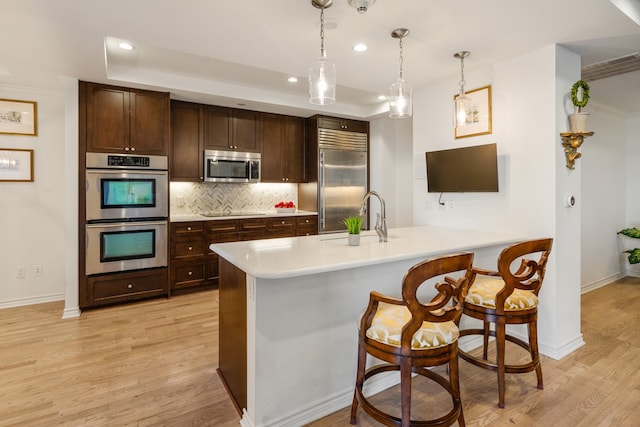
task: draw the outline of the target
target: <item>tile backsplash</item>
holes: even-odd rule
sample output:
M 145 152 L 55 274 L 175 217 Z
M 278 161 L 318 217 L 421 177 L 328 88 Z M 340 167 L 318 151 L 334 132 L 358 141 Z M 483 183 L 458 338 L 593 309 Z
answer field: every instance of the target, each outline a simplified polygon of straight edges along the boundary
M 274 205 L 281 201 L 292 201 L 297 205 L 297 184 L 291 184 L 267 183 L 249 184 L 193 183 L 181 182 L 170 182 L 170 207 L 172 215 L 181 215 L 196 214 L 206 212 L 257 212 L 274 211 Z

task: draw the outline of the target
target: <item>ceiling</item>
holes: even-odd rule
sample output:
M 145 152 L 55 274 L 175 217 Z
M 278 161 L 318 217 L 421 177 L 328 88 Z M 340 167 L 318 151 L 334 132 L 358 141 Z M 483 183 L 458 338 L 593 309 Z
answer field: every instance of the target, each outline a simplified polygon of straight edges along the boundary
M 307 67 L 318 58 L 320 49 L 319 10 L 312 6 L 310 0 L 231 1 L 227 0 L 106 0 L 0 0 L 0 36 L 3 40 L 0 58 L 0 85 L 53 88 L 62 86 L 61 76 L 73 76 L 82 80 L 169 91 L 172 98 L 288 114 L 310 115 L 319 111 L 346 117 L 371 117 L 386 111 L 386 103 L 377 100 L 397 78 L 399 63 L 399 44 L 390 34 L 394 28 L 406 27 L 412 32 L 404 41 L 404 77 L 417 89 L 459 78 L 460 62 L 452 57 L 456 51 L 467 50 L 472 54 L 465 62 L 465 71 L 472 72 L 556 42 L 580 54 L 585 65 L 637 52 L 640 48 L 640 27 L 606 0 L 540 0 L 533 2 L 506 0 L 377 0 L 366 13 L 360 14 L 344 0 L 335 0 L 325 13 L 325 44 L 328 59 L 336 64 L 338 84 L 336 105 L 313 106 L 307 102 Z M 628 113 L 640 111 L 640 71 L 592 82 L 591 100 Z M 127 53 L 114 47 L 117 40 L 129 40 L 137 48 Z M 367 43 L 369 50 L 357 54 L 351 48 L 358 42 Z M 298 84 L 287 83 L 288 76 L 298 76 Z

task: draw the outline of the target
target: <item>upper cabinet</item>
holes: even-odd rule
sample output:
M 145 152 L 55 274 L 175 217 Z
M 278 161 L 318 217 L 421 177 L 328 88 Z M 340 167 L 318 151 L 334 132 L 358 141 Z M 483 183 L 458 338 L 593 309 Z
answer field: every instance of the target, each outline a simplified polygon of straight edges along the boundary
M 253 111 L 232 109 L 228 108 L 211 106 L 204 106 L 204 149 L 219 150 L 232 150 L 254 152 L 258 152 L 259 150 L 257 139 L 258 113 Z
M 171 143 L 170 166 L 170 180 L 177 181 L 202 182 L 203 178 L 203 105 L 173 100 L 171 102 Z
M 319 128 L 348 131 L 351 132 L 368 133 L 369 129 L 369 122 L 345 119 L 330 117 L 322 116 L 318 116 L 318 128 Z
M 305 122 L 304 118 L 265 113 L 261 113 L 259 117 L 259 136 L 261 151 L 261 165 L 262 169 L 261 182 L 303 182 L 305 178 Z
M 80 107 L 85 109 L 86 127 L 86 150 L 93 152 L 133 153 L 155 155 L 168 155 L 170 136 L 170 101 L 168 93 L 139 90 L 91 83 L 81 82 L 80 87 L 81 103 Z

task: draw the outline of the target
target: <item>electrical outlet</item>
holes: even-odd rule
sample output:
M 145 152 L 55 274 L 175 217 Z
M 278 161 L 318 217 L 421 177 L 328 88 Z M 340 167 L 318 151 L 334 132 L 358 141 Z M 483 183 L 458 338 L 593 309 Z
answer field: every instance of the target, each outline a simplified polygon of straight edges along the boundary
M 16 277 L 19 278 L 25 278 L 25 267 L 23 266 L 18 266 L 16 272 Z
M 41 276 L 42 274 L 42 266 L 40 265 L 34 265 L 33 269 L 34 273 L 34 276 Z

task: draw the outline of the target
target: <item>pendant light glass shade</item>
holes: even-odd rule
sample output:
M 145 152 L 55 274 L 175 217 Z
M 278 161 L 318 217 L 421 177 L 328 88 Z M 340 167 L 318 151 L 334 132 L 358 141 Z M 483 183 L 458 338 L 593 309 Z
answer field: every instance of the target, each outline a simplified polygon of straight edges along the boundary
M 461 78 L 459 82 L 460 90 L 458 95 L 454 97 L 454 127 L 458 128 L 466 126 L 467 124 L 471 123 L 472 105 L 471 99 L 465 95 L 464 87 L 466 83 L 464 79 L 464 59 L 470 55 L 470 52 L 466 51 L 462 51 L 454 54 L 454 58 L 460 59 L 461 63 Z
M 394 118 L 407 118 L 412 116 L 412 88 L 410 84 L 405 81 L 402 77 L 399 77 L 397 81 L 390 86 L 389 109 L 389 117 Z
M 402 39 L 410 33 L 408 29 L 401 28 L 392 31 L 391 36 L 399 39 L 400 51 L 400 65 L 398 78 L 395 83 L 391 85 L 389 99 L 389 117 L 394 118 L 407 118 L 412 116 L 412 88 L 410 84 L 403 79 L 403 50 Z
M 336 79 L 336 71 L 335 64 L 328 62 L 323 58 L 322 58 L 312 64 L 309 70 L 309 100 L 312 104 L 321 105 L 326 105 L 335 103 Z
M 332 0 L 311 0 L 312 5 L 321 10 L 320 19 L 320 36 L 321 40 L 320 53 L 320 59 L 311 64 L 309 71 L 309 99 L 310 103 L 318 105 L 327 105 L 335 103 L 336 99 L 336 68 L 334 64 L 326 60 L 326 52 L 324 46 L 324 10 L 332 5 Z

